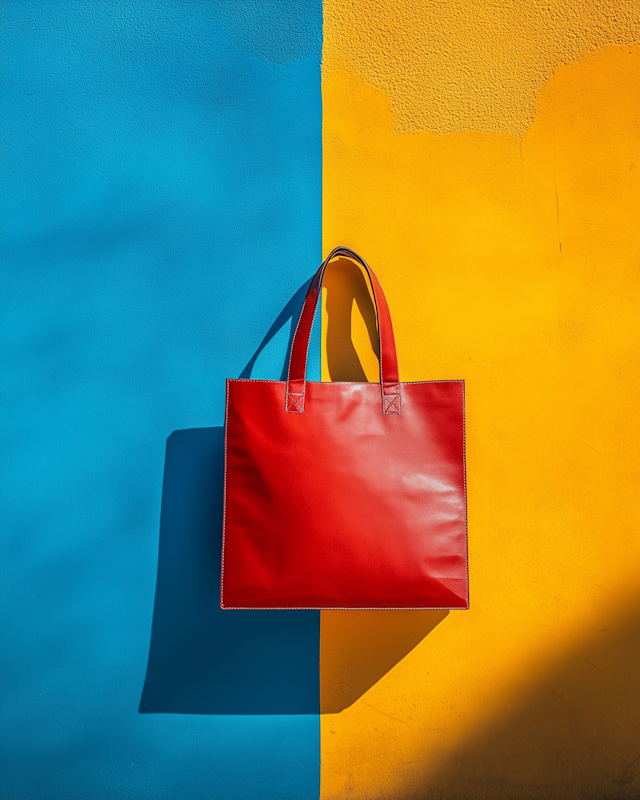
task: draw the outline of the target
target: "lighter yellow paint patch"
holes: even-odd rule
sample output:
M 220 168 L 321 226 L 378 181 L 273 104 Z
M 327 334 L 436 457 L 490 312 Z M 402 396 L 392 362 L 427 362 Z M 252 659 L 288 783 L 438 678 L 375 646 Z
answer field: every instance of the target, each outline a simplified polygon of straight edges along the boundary
M 542 95 L 535 120 L 524 138 L 482 133 L 397 135 L 389 99 L 351 72 L 333 71 L 324 82 L 324 249 L 343 243 L 361 253 L 377 271 L 392 308 L 402 380 L 466 378 L 471 610 L 437 618 L 421 612 L 321 612 L 321 702 L 325 715 L 321 717 L 323 799 L 402 800 L 448 797 L 547 800 L 609 797 L 636 798 L 640 781 L 637 726 L 640 662 L 638 622 L 640 482 L 638 401 L 640 396 L 639 224 L 640 48 L 612 48 L 557 70 Z M 341 350 L 325 355 L 324 376 L 340 374 Z M 372 349 L 366 325 L 352 333 L 357 353 Z
M 324 78 L 341 69 L 352 71 L 370 84 L 383 90 L 392 102 L 396 131 L 404 133 L 428 130 L 445 134 L 472 130 L 521 136 L 534 119 L 537 96 L 557 67 L 581 57 L 585 52 L 612 44 L 624 45 L 640 41 L 640 3 L 633 0 L 410 0 L 324 0 Z

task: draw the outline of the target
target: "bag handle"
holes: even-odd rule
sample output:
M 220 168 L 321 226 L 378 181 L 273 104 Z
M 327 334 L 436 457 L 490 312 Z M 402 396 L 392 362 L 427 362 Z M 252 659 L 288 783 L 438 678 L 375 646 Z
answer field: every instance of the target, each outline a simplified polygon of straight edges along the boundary
M 366 272 L 373 291 L 374 303 L 378 320 L 380 363 L 380 378 L 382 397 L 382 414 L 387 415 L 401 415 L 401 394 L 396 349 L 390 313 L 384 293 L 378 279 L 365 261 L 350 248 L 339 246 L 332 250 L 313 277 L 305 298 L 293 339 L 289 361 L 287 380 L 285 410 L 291 413 L 304 413 L 306 387 L 306 367 L 310 334 L 326 268 L 331 260 L 341 254 L 360 264 Z

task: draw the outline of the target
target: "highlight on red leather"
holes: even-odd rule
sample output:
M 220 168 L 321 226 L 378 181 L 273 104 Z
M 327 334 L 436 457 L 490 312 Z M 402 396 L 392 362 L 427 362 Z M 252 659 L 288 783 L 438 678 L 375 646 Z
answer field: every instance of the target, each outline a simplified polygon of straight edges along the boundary
M 464 380 L 450 380 L 400 383 L 390 312 L 381 285 L 367 263 L 351 250 L 340 246 L 331 252 L 311 281 L 292 343 L 287 381 L 228 380 L 225 426 L 225 473 L 221 608 L 251 609 L 468 608 L 467 512 L 465 462 Z M 347 256 L 361 265 L 370 280 L 377 312 L 380 343 L 380 383 L 306 382 L 306 360 L 313 318 L 327 264 L 337 256 Z

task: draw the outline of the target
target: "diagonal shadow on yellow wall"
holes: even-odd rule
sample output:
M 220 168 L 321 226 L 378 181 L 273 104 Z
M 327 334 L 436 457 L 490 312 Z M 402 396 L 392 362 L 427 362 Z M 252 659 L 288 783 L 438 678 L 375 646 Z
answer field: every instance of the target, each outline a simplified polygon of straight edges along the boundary
M 442 728 L 422 726 L 411 747 L 406 747 L 394 770 L 386 774 L 385 796 L 399 800 L 438 800 L 447 796 L 467 800 L 498 800 L 503 797 L 548 800 L 579 797 L 588 800 L 632 800 L 640 796 L 640 608 L 633 585 L 598 612 L 592 614 L 589 629 L 567 637 L 565 652 L 521 667 L 517 686 L 497 683 L 485 698 L 493 713 L 478 726 L 461 708 L 462 729 L 453 748 Z M 372 698 L 370 708 L 378 709 L 380 698 Z M 396 748 L 393 734 L 388 739 L 389 748 Z M 376 793 L 366 794 L 367 799 L 384 796 Z M 504 642 L 503 650 L 506 657 L 510 643 Z M 424 674 L 426 687 L 430 677 Z
M 591 619 L 591 627 L 570 650 L 551 665 L 539 664 L 531 678 L 525 679 L 514 699 L 495 697 L 494 718 L 477 728 L 471 727 L 467 738 L 441 759 L 426 759 L 423 765 L 418 761 L 411 766 L 419 768 L 412 778 L 399 781 L 394 797 L 427 799 L 444 797 L 455 786 L 456 796 L 474 800 L 505 797 L 502 787 L 509 787 L 510 797 L 535 797 L 541 800 L 580 796 L 586 800 L 603 800 L 640 797 L 640 606 L 631 591 L 622 602 L 618 601 Z M 424 736 L 422 747 L 425 752 L 433 752 L 435 733 Z M 525 787 L 517 794 L 514 787 Z

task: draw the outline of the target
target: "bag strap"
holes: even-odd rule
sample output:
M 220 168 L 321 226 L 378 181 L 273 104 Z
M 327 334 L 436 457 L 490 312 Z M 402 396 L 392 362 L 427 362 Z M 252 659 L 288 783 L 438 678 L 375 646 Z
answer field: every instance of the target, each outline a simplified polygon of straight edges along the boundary
M 305 298 L 293 339 L 288 368 L 285 409 L 291 413 L 304 413 L 306 387 L 306 367 L 310 334 L 326 268 L 331 260 L 340 255 L 346 256 L 361 265 L 366 273 L 372 288 L 375 308 L 377 313 L 380 350 L 380 378 L 382 397 L 382 414 L 387 415 L 401 415 L 401 394 L 396 349 L 390 313 L 384 293 L 378 279 L 365 261 L 351 249 L 344 247 L 337 247 L 332 250 L 313 277 Z

